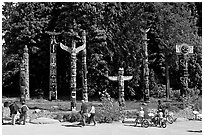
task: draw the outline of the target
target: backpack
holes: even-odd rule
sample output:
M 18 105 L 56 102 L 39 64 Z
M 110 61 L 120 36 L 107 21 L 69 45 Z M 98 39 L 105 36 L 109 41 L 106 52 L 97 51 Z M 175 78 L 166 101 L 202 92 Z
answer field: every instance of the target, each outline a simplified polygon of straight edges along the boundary
M 24 113 L 28 111 L 28 107 L 25 105 L 24 104 L 21 108 L 21 112 Z

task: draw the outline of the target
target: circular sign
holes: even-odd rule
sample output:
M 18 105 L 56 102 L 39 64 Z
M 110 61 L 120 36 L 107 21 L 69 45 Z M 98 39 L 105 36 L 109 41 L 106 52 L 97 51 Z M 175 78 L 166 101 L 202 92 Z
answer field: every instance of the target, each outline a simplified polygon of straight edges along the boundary
M 183 44 L 182 46 L 181 44 L 181 53 L 186 54 L 190 53 L 189 52 L 189 46 L 187 44 Z

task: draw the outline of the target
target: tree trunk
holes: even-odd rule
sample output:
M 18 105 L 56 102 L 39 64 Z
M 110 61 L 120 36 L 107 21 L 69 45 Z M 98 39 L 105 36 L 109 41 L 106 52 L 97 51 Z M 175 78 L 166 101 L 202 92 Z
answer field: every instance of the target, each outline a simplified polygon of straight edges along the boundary
M 170 86 L 169 73 L 169 67 L 167 59 L 165 61 L 165 66 L 166 80 L 166 100 L 168 100 L 170 95 Z

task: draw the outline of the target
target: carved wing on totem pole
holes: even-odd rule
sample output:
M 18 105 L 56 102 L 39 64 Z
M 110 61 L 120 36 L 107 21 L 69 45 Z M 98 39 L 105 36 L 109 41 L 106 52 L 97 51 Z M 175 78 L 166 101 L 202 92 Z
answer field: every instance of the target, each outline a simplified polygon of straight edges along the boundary
M 108 79 L 112 81 L 117 81 L 118 79 L 118 77 L 116 76 L 107 76 Z
M 62 33 L 58 32 L 53 31 L 55 32 L 46 31 L 47 34 L 50 35 L 54 36 L 59 35 Z
M 77 53 L 85 49 L 86 48 L 86 44 L 84 43 L 83 45 L 77 48 L 76 49 L 76 53 Z
M 64 50 L 70 53 L 72 52 L 71 48 L 68 47 L 61 43 L 60 42 L 60 47 Z
M 145 29 L 141 29 L 143 28 L 139 29 L 144 33 L 147 33 L 150 29 L 151 28 Z
M 130 80 L 134 77 L 132 76 L 123 76 L 124 81 L 129 80 Z

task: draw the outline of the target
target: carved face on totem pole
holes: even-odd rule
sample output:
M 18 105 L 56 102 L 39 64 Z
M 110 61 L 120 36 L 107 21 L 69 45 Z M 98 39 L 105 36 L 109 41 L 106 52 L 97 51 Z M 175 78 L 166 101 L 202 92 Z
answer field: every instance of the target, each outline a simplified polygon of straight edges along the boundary
M 119 68 L 118 74 L 119 76 L 123 76 L 124 74 L 124 69 L 123 68 Z

